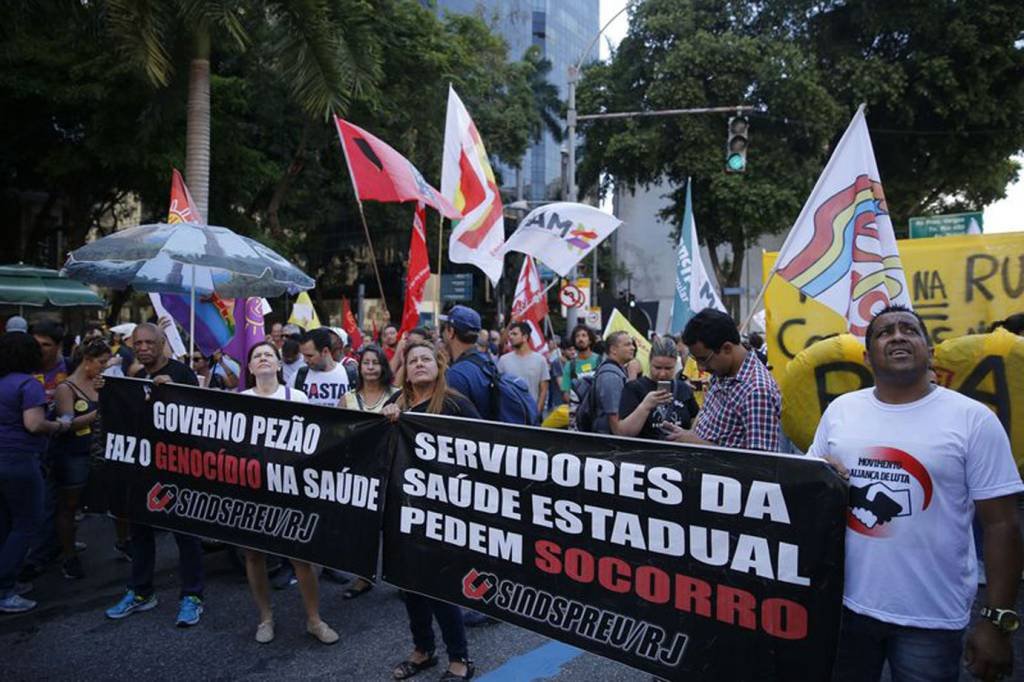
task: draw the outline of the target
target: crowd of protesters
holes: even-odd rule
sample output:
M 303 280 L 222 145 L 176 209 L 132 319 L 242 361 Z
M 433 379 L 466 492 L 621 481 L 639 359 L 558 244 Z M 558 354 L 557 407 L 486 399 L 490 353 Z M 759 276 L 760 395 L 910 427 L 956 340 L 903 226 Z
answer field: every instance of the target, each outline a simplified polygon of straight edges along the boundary
M 743 338 L 732 317 L 707 309 L 692 318 L 678 337 L 652 335 L 645 371 L 637 355 L 637 340 L 620 331 L 603 338 L 582 324 L 564 338 L 549 337 L 535 350 L 537 329 L 519 321 L 500 331 L 485 329 L 477 311 L 458 304 L 445 315 L 439 328 L 418 327 L 404 334 L 389 324 L 356 349 L 343 329 L 328 327 L 305 330 L 293 324 L 274 323 L 246 358 L 231 358 L 220 351 L 172 358 L 163 328 L 171 321 L 138 324 L 123 336 L 90 322 L 75 336 L 55 322 L 8 319 L 0 350 L 0 613 L 32 610 L 31 579 L 56 564 L 68 580 L 85 576 L 75 531 L 100 418 L 99 397 L 106 376 L 126 376 L 231 391 L 244 381 L 247 395 L 379 413 L 395 420 L 405 410 L 508 422 L 495 384 L 507 380 L 526 397 L 527 422 L 599 434 L 769 452 L 794 451 L 781 433 L 781 396 L 768 366 L 763 338 L 755 333 Z M 930 651 L 927 679 L 955 679 L 963 647 L 975 674 L 997 678 L 1013 665 L 1006 633 L 1011 632 L 1022 554 L 1015 500 L 1023 489 L 1003 428 L 988 409 L 928 381 L 930 356 L 924 321 L 911 311 L 894 306 L 879 312 L 867 330 L 867 358 L 876 386 L 840 397 L 826 411 L 810 451 L 848 477 L 865 438 L 863 423 L 879 424 L 896 439 L 923 439 L 946 459 L 923 465 L 953 467 L 935 479 L 936 496 L 942 517 L 904 523 L 914 545 L 932 548 L 926 557 L 855 538 L 847 544 L 847 585 L 837 680 L 876 680 L 885 661 L 898 677 L 921 669 L 913 651 Z M 467 679 L 475 674 L 464 627 L 488 621 L 479 614 L 416 594 L 404 594 L 414 651 L 391 672 L 401 680 L 437 664 L 433 622 L 437 621 L 450 661 L 442 679 Z M 263 644 L 275 639 L 270 589 L 297 583 L 305 609 L 307 633 L 326 645 L 340 637 L 319 615 L 318 566 L 281 558 L 272 577 L 264 554 L 245 549 L 244 568 L 259 616 L 254 639 Z M 117 519 L 112 530 L 117 549 L 131 564 L 127 591 L 105 614 L 115 620 L 154 608 L 154 529 Z M 198 624 L 204 609 L 203 547 L 198 537 L 175 533 L 179 554 L 179 627 Z M 967 548 L 975 507 L 984 542 L 984 565 L 991 595 L 981 620 L 965 635 L 981 564 Z M 355 577 L 343 596 L 352 600 L 373 589 L 371 582 Z M 911 575 L 928 577 L 918 587 L 890 590 Z M 1021 334 L 1020 314 L 999 324 Z

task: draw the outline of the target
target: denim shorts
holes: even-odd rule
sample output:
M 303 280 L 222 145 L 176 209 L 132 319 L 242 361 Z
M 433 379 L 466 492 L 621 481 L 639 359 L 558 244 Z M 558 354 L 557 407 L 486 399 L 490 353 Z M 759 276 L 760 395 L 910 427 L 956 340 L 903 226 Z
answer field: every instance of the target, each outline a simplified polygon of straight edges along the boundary
M 90 470 L 90 457 L 88 453 L 54 453 L 52 457 L 51 474 L 58 488 L 78 488 L 86 485 Z

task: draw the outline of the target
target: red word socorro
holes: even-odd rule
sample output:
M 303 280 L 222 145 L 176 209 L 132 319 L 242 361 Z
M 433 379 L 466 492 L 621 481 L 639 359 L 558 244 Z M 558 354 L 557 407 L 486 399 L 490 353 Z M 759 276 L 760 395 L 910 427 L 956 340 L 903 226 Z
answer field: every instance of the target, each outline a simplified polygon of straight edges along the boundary
M 261 488 L 262 476 L 259 460 L 241 457 L 226 453 L 222 450 L 217 452 L 156 442 L 154 462 L 157 469 L 222 483 L 257 489 Z
M 553 541 L 539 540 L 534 545 L 536 556 L 534 562 L 538 569 L 549 574 L 563 574 L 573 581 L 585 584 L 595 583 L 609 592 L 623 594 L 632 592 L 645 601 L 656 604 L 672 604 L 675 609 L 750 630 L 760 629 L 770 635 L 781 639 L 794 640 L 806 638 L 808 630 L 808 613 L 803 605 L 785 598 L 768 598 L 760 600 L 747 590 L 709 582 L 679 573 L 670 574 L 661 568 L 649 565 L 636 566 L 620 558 L 612 556 L 596 557 L 587 550 L 579 548 L 564 549 Z

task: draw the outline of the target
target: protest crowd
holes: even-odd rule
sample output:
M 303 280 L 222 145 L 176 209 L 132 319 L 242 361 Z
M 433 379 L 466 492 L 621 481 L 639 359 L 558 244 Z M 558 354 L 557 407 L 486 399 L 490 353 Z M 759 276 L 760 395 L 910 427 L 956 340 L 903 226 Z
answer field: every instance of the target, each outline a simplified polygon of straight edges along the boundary
M 148 293 L 153 313 L 66 326 L 50 314 L 9 315 L 0 339 L 0 614 L 14 619 L 47 603 L 32 582 L 49 571 L 75 582 L 99 570 L 75 532 L 85 514 L 101 516 L 120 558 L 125 591 L 96 614 L 127 629 L 161 600 L 155 580 L 158 534 L 170 532 L 177 550 L 177 628 L 198 628 L 219 602 L 205 565 L 212 546 L 230 554 L 252 597 L 252 619 L 241 626 L 247 640 L 271 647 L 284 626 L 274 616 L 275 592 L 298 594 L 308 641 L 335 646 L 345 638 L 339 605 L 321 598 L 321 580 L 342 583 L 344 600 L 357 600 L 387 581 L 401 591 L 410 643 L 380 670 L 398 681 L 442 665 L 440 680 L 468 680 L 478 673 L 467 628 L 507 621 L 666 679 L 878 681 L 886 668 L 894 681 L 957 681 L 963 669 L 982 680 L 1011 679 L 1022 573 L 1019 395 L 1024 349 L 1024 312 L 999 299 L 1000 318 L 942 340 L 912 302 L 860 108 L 765 280 L 767 325 L 758 331 L 728 313 L 701 262 L 691 214 L 679 242 L 679 270 L 664 277 L 675 298 L 671 324 L 643 335 L 616 309 L 601 330 L 572 317 L 556 335 L 535 259 L 564 278 L 623 222 L 590 205 L 549 203 L 526 215 L 507 241 L 491 173 L 473 120 L 451 88 L 448 108 L 457 131 L 454 179 L 436 191 L 404 157 L 372 134 L 336 116 L 333 120 L 359 201 L 416 202 L 402 317 L 360 321 L 346 303 L 339 325 L 321 323 L 308 292 L 318 283 L 266 246 L 205 222 L 175 170 L 168 222 L 127 228 L 73 249 L 63 271 L 71 280 Z M 470 299 L 420 317 L 430 266 L 423 227 L 426 206 L 454 222 L 447 259 L 476 266 L 496 283 L 508 252 L 525 254 L 514 303 L 488 323 Z M 837 312 L 840 328 L 823 330 L 778 367 L 778 326 L 792 321 L 771 298 L 775 286 Z M 194 254 L 199 243 L 216 245 L 209 263 Z
M 477 311 L 459 304 L 449 310 L 440 328 L 415 328 L 400 338 L 391 324 L 355 348 L 343 329 L 270 322 L 264 339 L 237 360 L 223 353 L 174 358 L 163 332 L 174 321 L 141 322 L 124 336 L 93 325 L 71 331 L 49 321 L 29 326 L 22 317 L 10 317 L 0 341 L 3 423 L 3 492 L 6 534 L 0 556 L 1 612 L 19 613 L 37 606 L 26 594 L 34 577 L 53 568 L 72 581 L 89 569 L 74 535 L 81 493 L 87 484 L 92 433 L 103 419 L 97 404 L 106 377 L 126 376 L 229 392 L 238 385 L 241 365 L 251 378 L 245 394 L 383 414 L 393 418 L 406 409 L 502 422 L 507 394 L 491 394 L 495 377 L 503 377 L 529 399 L 521 422 L 534 425 L 568 407 L 569 430 L 772 452 L 797 451 L 785 444 L 780 424 L 781 398 L 755 336 L 742 338 L 733 318 L 709 308 L 694 316 L 679 337 L 654 336 L 646 375 L 636 359 L 636 341 L 623 331 L 601 338 L 583 324 L 572 330 L 567 344 L 552 336 L 547 355 L 528 348 L 529 325 L 513 323 L 503 330 L 486 330 Z M 965 552 L 973 552 L 972 520 L 954 500 L 974 496 L 981 533 L 992 611 L 1010 614 L 1022 569 L 1016 498 L 1022 488 L 1003 428 L 985 407 L 931 382 L 925 323 L 909 309 L 893 305 L 872 318 L 866 342 L 877 388 L 852 393 L 828 407 L 808 455 L 826 458 L 846 477 L 858 462 L 847 455 L 866 421 L 900 432 L 919 420 L 950 468 L 967 467 L 965 476 L 936 476 L 936 500 L 947 506 L 941 518 L 917 536 L 933 548 L 926 557 L 909 556 L 898 546 L 884 554 L 868 540 L 848 541 L 845 604 L 836 679 L 876 679 L 883 662 L 924 672 L 922 679 L 955 679 L 974 586 L 960 567 Z M 465 679 L 475 671 L 467 649 L 465 626 L 487 621 L 481 614 L 410 593 L 405 595 L 415 649 L 392 673 L 401 680 L 437 663 L 431 620 L 437 620 L 451 661 L 444 679 Z M 297 582 L 311 636 L 326 644 L 338 642 L 338 634 L 321 619 L 317 593 L 318 567 L 276 556 L 269 580 L 265 554 L 245 549 L 244 567 L 259 614 L 254 639 L 264 644 L 274 639 L 270 583 L 281 590 Z M 120 619 L 151 609 L 158 601 L 153 586 L 154 528 L 113 518 L 109 537 L 128 562 L 125 598 L 105 611 L 108 618 Z M 180 563 L 179 627 L 198 625 L 204 609 L 203 548 L 198 537 L 175 533 Z M 1008 665 L 1005 616 L 977 623 L 967 641 L 968 650 L 986 665 Z M 356 577 L 343 597 L 353 599 L 372 589 L 372 583 Z M 1021 334 L 1019 314 L 1005 321 L 1005 328 Z

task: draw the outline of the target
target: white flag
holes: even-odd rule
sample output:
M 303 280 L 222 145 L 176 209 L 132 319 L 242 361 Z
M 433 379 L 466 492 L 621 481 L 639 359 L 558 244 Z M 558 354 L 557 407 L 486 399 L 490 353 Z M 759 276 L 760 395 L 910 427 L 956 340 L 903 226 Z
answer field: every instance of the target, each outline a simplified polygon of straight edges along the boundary
M 481 269 L 496 286 L 503 268 L 503 256 L 496 255 L 504 240 L 503 208 L 498 187 L 481 138 L 473 120 L 454 90 L 450 85 L 447 109 L 443 156 L 441 193 L 464 217 L 453 221 L 454 228 L 449 241 L 449 261 L 460 263 L 469 263 Z
M 675 334 L 682 332 L 687 322 L 697 313 L 706 308 L 712 308 L 725 312 L 725 308 L 719 296 L 714 274 L 705 269 L 701 256 L 692 207 L 691 182 L 688 181 L 683 220 L 677 252 L 677 266 L 675 282 L 675 295 L 670 333 Z
M 561 276 L 566 276 L 573 267 L 622 224 L 621 220 L 586 204 L 563 202 L 544 205 L 534 210 L 523 219 L 516 231 L 500 250 L 501 255 L 509 251 L 518 251 L 535 257 Z
M 861 104 L 817 182 L 779 253 L 775 273 L 792 284 L 806 295 L 828 306 L 847 319 L 850 332 L 863 339 L 872 316 L 890 303 L 912 307 L 879 174 Z

